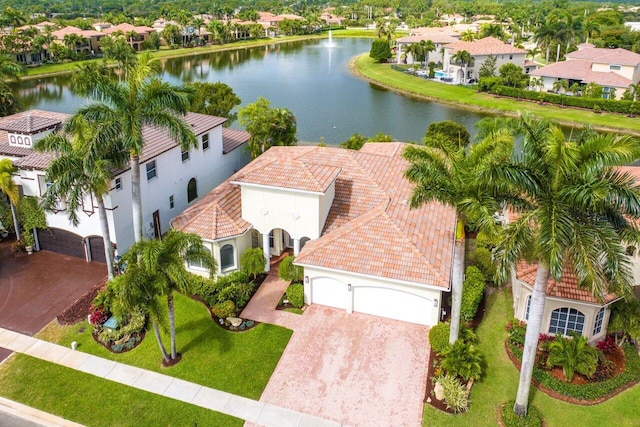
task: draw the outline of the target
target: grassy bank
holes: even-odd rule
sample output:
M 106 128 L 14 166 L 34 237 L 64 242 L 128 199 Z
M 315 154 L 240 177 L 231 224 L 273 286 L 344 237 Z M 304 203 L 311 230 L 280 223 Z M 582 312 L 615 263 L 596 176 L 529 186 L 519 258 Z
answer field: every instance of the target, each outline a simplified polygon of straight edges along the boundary
M 566 126 L 575 126 L 590 125 L 597 129 L 629 133 L 640 136 L 640 120 L 616 114 L 606 113 L 597 114 L 591 111 L 557 107 L 549 104 L 543 105 L 534 102 L 520 101 L 509 98 L 502 98 L 482 92 L 478 92 L 474 89 L 469 87 L 445 84 L 425 79 L 393 70 L 389 64 L 380 64 L 375 62 L 365 53 L 355 58 L 351 63 L 350 67 L 354 73 L 366 79 L 371 82 L 406 95 L 412 96 L 422 99 L 440 102 L 472 110 L 491 114 L 515 116 L 519 111 L 530 110 L 535 114 Z
M 497 422 L 497 411 L 500 405 L 510 399 L 515 399 L 519 377 L 519 372 L 508 358 L 503 344 L 507 334 L 504 328 L 507 322 L 513 318 L 513 313 L 510 288 L 489 295 L 486 306 L 487 311 L 482 322 L 477 330 L 479 350 L 485 355 L 487 365 L 486 374 L 482 381 L 474 383 L 471 395 L 471 406 L 468 413 L 457 415 L 446 414 L 426 404 L 423 416 L 423 426 L 495 426 Z M 603 403 L 590 406 L 575 405 L 554 399 L 533 387 L 530 393 L 530 402 L 541 411 L 547 426 L 573 425 L 580 419 L 580 425 L 587 426 L 609 425 L 614 418 L 617 427 L 638 426 L 637 403 L 640 399 L 640 385 L 636 385 Z

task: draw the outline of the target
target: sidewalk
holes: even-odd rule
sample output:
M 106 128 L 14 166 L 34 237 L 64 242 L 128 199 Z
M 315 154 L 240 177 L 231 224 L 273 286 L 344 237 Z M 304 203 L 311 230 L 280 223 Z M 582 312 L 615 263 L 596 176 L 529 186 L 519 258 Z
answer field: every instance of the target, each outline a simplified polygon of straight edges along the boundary
M 74 350 L 5 329 L 0 328 L 0 347 L 24 354 L 115 382 L 236 417 L 261 426 L 273 427 L 340 426 L 341 424 L 303 413 L 261 402 L 202 386 L 169 376 L 123 364 Z

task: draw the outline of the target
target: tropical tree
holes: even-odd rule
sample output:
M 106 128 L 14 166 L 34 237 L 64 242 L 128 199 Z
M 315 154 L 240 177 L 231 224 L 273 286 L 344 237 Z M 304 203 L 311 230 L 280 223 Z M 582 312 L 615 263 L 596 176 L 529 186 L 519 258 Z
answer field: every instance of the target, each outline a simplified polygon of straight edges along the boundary
M 556 38 L 557 33 L 556 29 L 551 23 L 545 22 L 540 26 L 534 34 L 533 39 L 537 44 L 540 48 L 544 47 L 546 51 L 545 60 L 547 64 L 549 62 L 550 48 L 552 44 Z
M 18 64 L 7 54 L 0 54 L 0 117 L 6 116 L 18 112 L 20 109 L 20 104 L 14 94 L 8 83 L 12 81 L 18 81 L 20 76 L 25 74 L 25 68 L 19 64 Z
M 46 171 L 46 180 L 51 184 L 44 195 L 42 204 L 46 210 L 55 211 L 61 202 L 64 205 L 71 223 L 76 227 L 79 222 L 77 212 L 81 209 L 86 196 L 96 198 L 109 280 L 114 278 L 114 254 L 103 196 L 109 194 L 114 171 L 126 164 L 128 154 L 118 146 L 96 144 L 94 140 L 94 131 L 82 117 L 77 117 L 75 121 L 66 122 L 62 131 L 53 133 L 35 142 L 34 147 L 37 151 L 53 153 L 54 155 Z
M 467 30 L 461 34 L 460 39 L 462 41 L 473 41 L 477 39 L 478 37 L 477 33 L 473 31 L 470 29 Z
M 201 82 L 187 84 L 195 90 L 195 96 L 193 96 L 189 107 L 189 111 L 222 117 L 225 117 L 229 120 L 224 125 L 229 126 L 237 117 L 237 113 L 231 113 L 232 110 L 241 103 L 241 99 L 233 92 L 232 88 L 224 83 L 218 82 L 215 83 Z
M 558 80 L 554 81 L 553 85 L 553 89 L 556 93 L 560 93 L 561 91 L 566 94 L 567 91 L 569 87 L 568 82 L 569 81 L 565 80 L 561 79 L 562 80 Z
M 627 89 L 632 96 L 632 101 L 635 102 L 637 101 L 638 95 L 640 92 L 640 82 L 638 83 L 629 85 L 628 89 Z
M 436 49 L 435 45 L 432 40 L 422 40 L 421 42 L 420 40 L 421 51 L 424 60 L 425 66 L 428 62 L 428 60 L 430 52 L 437 50 Z
M 412 61 L 412 65 L 416 63 L 416 58 L 419 58 L 422 54 L 422 47 L 420 43 L 411 43 L 411 44 L 407 46 L 407 54 L 411 54 Z
M 175 321 L 174 292 L 177 291 L 188 295 L 192 289 L 191 275 L 186 268 L 187 263 L 196 261 L 209 270 L 212 278 L 216 269 L 216 263 L 210 251 L 203 246 L 200 236 L 175 230 L 170 230 L 164 235 L 162 240 L 147 240 L 138 242 L 131 247 L 123 257 L 123 261 L 127 263 L 126 276 L 132 267 L 154 284 L 154 288 L 167 297 L 167 309 L 169 324 L 171 344 L 170 358 L 174 361 L 177 357 Z
M 135 61 L 135 57 L 136 55 L 134 50 L 129 43 L 125 40 L 124 36 L 113 35 L 109 35 L 101 38 L 101 49 L 103 53 L 103 58 L 105 61 L 110 60 L 114 60 L 118 63 L 118 67 L 121 72 L 128 69 Z
M 271 108 L 269 100 L 259 97 L 257 101 L 244 107 L 239 110 L 239 123 L 244 126 L 251 136 L 248 142 L 248 149 L 253 160 L 273 145 L 283 146 L 290 146 L 298 144 L 296 136 L 297 129 L 295 116 L 286 108 Z
M 506 37 L 506 34 L 502 25 L 498 24 L 483 24 L 479 30 L 478 38 L 493 37 L 504 41 Z
M 551 367 L 556 366 L 561 366 L 567 382 L 571 382 L 575 372 L 590 377 L 594 374 L 598 363 L 598 357 L 597 350 L 589 345 L 586 337 L 574 333 L 571 338 L 565 338 L 557 335 L 555 340 L 549 344 L 549 353 L 547 361 L 547 366 Z
M 411 209 L 432 202 L 439 202 L 456 209 L 456 230 L 451 284 L 452 300 L 451 321 L 449 343 L 455 343 L 459 334 L 462 287 L 464 274 L 465 226 L 468 220 L 474 221 L 478 229 L 490 231 L 494 227 L 492 215 L 499 209 L 499 205 L 485 194 L 482 183 L 476 178 L 478 170 L 489 167 L 493 162 L 506 160 L 510 154 L 513 143 L 513 136 L 507 131 L 500 129 L 490 133 L 486 139 L 477 144 L 469 146 L 468 133 L 467 139 L 450 137 L 445 134 L 437 132 L 426 133 L 424 140 L 425 147 L 414 145 L 407 146 L 402 156 L 411 163 L 404 175 L 415 185 L 410 202 Z
M 194 92 L 185 86 L 175 86 L 161 81 L 153 75 L 158 71 L 159 61 L 151 59 L 148 53 L 142 53 L 126 71 L 126 78 L 120 82 L 107 75 L 88 68 L 82 69 L 74 75 L 74 85 L 79 95 L 91 97 L 96 102 L 80 108 L 74 115 L 83 117 L 99 130 L 95 136 L 97 144 L 116 144 L 129 152 L 132 181 L 132 203 L 134 235 L 136 243 L 142 240 L 142 203 L 140 189 L 140 157 L 144 149 L 143 126 L 154 126 L 168 131 L 169 136 L 185 150 L 196 147 L 198 142 L 191 128 L 182 118 L 186 113 L 189 103 L 188 96 Z
M 580 288 L 586 289 L 600 299 L 609 292 L 622 293 L 633 285 L 633 275 L 623 241 L 636 243 L 640 237 L 631 219 L 640 218 L 640 189 L 635 186 L 633 177 L 615 168 L 619 164 L 627 164 L 637 159 L 640 153 L 638 143 L 628 136 L 617 136 L 583 132 L 576 141 L 568 140 L 560 128 L 526 114 L 520 118 L 520 129 L 523 135 L 521 153 L 512 160 L 480 171 L 479 179 L 488 182 L 505 195 L 501 200 L 512 210 L 519 212 L 519 216 L 505 227 L 495 250 L 496 263 L 501 277 L 505 278 L 519 260 L 523 258 L 537 260 L 537 271 L 532 294 L 526 332 L 519 386 L 514 410 L 520 417 L 526 414 L 530 385 L 546 297 L 547 282 L 551 276 L 558 282 L 566 268 L 573 273 Z
M 78 48 L 83 44 L 86 39 L 80 35 L 75 33 L 71 33 L 65 35 L 63 39 L 63 44 L 71 51 L 76 55 L 78 54 Z
M 18 170 L 13 164 L 11 160 L 6 158 L 0 160 L 0 190 L 9 200 L 11 210 L 14 224 L 14 228 L 16 232 L 16 236 L 17 240 L 20 240 L 20 229 L 18 221 L 16 209 L 19 199 L 18 187 L 13 180 L 13 176 Z
M 471 55 L 468 51 L 464 50 L 458 50 L 453 56 L 452 54 L 451 60 L 456 64 L 460 66 L 464 67 L 464 76 L 462 81 L 463 85 L 467 79 L 467 68 L 470 63 L 472 59 Z

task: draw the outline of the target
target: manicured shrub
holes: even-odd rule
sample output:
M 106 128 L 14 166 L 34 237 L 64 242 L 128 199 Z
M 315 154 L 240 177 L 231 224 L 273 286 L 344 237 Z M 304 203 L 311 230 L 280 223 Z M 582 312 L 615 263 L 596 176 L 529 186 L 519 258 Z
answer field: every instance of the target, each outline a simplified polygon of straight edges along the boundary
M 478 247 L 474 253 L 475 265 L 480 271 L 484 276 L 488 285 L 492 286 L 496 285 L 496 267 L 492 258 L 492 255 L 490 250 L 484 247 Z
M 453 375 L 442 375 L 436 379 L 439 382 L 443 389 L 444 400 L 447 406 L 447 409 L 451 409 L 456 413 L 466 412 L 468 410 L 469 402 L 467 390 L 465 386 Z
M 303 267 L 294 265 L 295 257 L 289 255 L 282 259 L 279 268 L 278 274 L 280 278 L 284 280 L 298 283 L 302 281 L 304 272 Z
M 215 305 L 212 310 L 215 315 L 220 318 L 225 319 L 228 317 L 232 317 L 236 315 L 236 307 L 233 301 L 228 300 L 219 303 Z
M 587 377 L 591 377 L 597 368 L 598 362 L 598 355 L 597 350 L 589 345 L 586 337 L 574 333 L 571 338 L 563 338 L 559 337 L 549 344 L 549 355 L 547 361 L 547 367 L 561 366 L 567 382 L 571 382 L 575 372 L 579 373 Z
M 449 343 L 450 327 L 449 323 L 439 323 L 431 328 L 429 332 L 429 340 L 431 348 L 436 354 L 441 354 L 450 347 Z
M 509 343 L 513 346 L 523 346 L 525 341 L 526 327 L 526 323 L 515 318 L 510 322 L 508 323 L 505 329 L 508 333 L 508 337 Z
M 390 48 L 390 44 L 388 40 L 381 38 L 373 40 L 369 56 L 378 62 L 386 62 L 386 60 L 392 56 L 391 50 Z
M 216 295 L 217 290 L 215 281 L 206 277 L 200 276 L 195 274 L 191 274 L 189 278 L 191 283 L 191 287 L 193 294 L 198 296 L 210 307 L 214 305 L 217 302 Z
M 611 361 L 603 357 L 599 361 L 596 369 L 594 373 L 591 378 L 594 381 L 604 381 L 612 378 L 615 372 L 615 364 Z
M 465 275 L 465 279 L 463 285 L 461 308 L 460 316 L 463 321 L 470 321 L 475 317 L 478 307 L 482 299 L 486 282 L 485 281 L 485 277 L 477 267 L 473 266 L 469 266 L 466 270 Z
M 242 255 L 240 259 L 241 268 L 245 273 L 254 277 L 265 272 L 265 268 L 266 262 L 262 248 L 250 248 L 245 251 Z
M 471 379 L 477 380 L 482 377 L 484 363 L 484 359 L 479 351 L 471 344 L 458 340 L 451 346 L 442 353 L 441 367 L 447 374 L 460 377 L 467 381 Z
M 234 282 L 217 293 L 216 298 L 219 303 L 229 300 L 231 300 L 237 308 L 245 308 L 253 293 L 254 287 L 251 282 Z
M 301 308 L 304 304 L 304 287 L 302 284 L 294 283 L 289 285 L 286 291 L 286 296 L 289 301 L 291 305 L 297 308 Z
M 501 410 L 501 416 L 502 422 L 505 427 L 541 427 L 543 422 L 542 415 L 538 409 L 532 405 L 529 405 L 527 409 L 527 413 L 525 417 L 518 416 L 513 410 L 516 401 L 512 400 L 504 404 Z
M 601 351 L 605 354 L 609 354 L 617 347 L 615 341 L 615 340 L 612 336 L 608 335 L 602 340 L 597 341 L 596 344 L 596 348 Z

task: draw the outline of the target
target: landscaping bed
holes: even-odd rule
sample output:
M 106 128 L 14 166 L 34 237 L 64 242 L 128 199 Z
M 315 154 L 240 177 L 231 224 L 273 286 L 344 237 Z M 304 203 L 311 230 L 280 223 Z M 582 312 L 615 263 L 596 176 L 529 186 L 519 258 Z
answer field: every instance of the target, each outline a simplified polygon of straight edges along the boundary
M 86 319 L 89 314 L 92 303 L 99 291 L 105 287 L 107 279 L 105 278 L 90 289 L 70 306 L 57 316 L 57 321 L 63 325 L 71 325 Z

